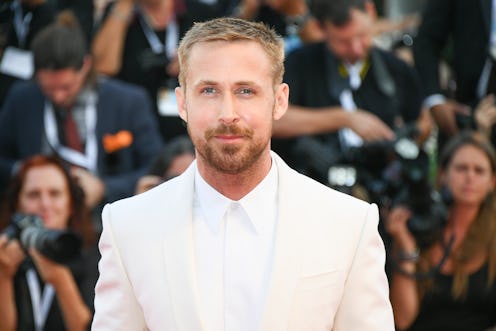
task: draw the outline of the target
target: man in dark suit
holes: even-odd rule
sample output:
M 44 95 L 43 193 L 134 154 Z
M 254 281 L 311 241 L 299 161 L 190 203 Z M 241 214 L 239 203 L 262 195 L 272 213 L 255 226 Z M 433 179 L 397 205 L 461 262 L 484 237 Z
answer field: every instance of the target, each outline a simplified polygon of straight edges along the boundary
M 422 138 L 428 136 L 430 128 L 428 115 L 421 112 L 421 90 L 415 70 L 389 52 L 381 50 L 373 46 L 373 31 L 376 12 L 372 2 L 368 0 L 342 0 L 338 1 L 314 0 L 309 8 L 318 21 L 325 37 L 323 42 L 304 46 L 289 54 L 285 63 L 285 81 L 291 87 L 290 104 L 288 111 L 282 119 L 274 124 L 274 137 L 283 139 L 274 139 L 274 148 L 289 164 L 315 179 L 326 182 L 328 178 L 328 168 L 336 162 L 341 162 L 339 155 L 344 153 L 349 149 L 383 141 L 393 141 L 395 137 L 394 131 L 405 124 L 428 123 L 419 126 Z M 379 173 L 383 166 L 382 162 L 376 167 Z M 368 159 L 369 163 L 377 160 Z
M 424 10 L 421 24 L 413 48 L 416 67 L 419 73 L 427 99 L 425 105 L 431 109 L 442 135 L 451 136 L 464 127 L 473 125 L 468 106 L 473 106 L 487 91 L 491 62 L 489 54 L 492 0 L 429 0 Z M 440 86 L 439 63 L 448 40 L 452 41 L 452 61 L 451 65 L 456 83 L 456 90 L 453 98 L 448 98 L 442 94 L 442 90 Z
M 33 154 L 57 154 L 70 165 L 72 174 L 79 182 L 85 192 L 87 205 L 92 209 L 102 203 L 133 195 L 136 180 L 145 173 L 151 161 L 163 146 L 152 114 L 150 100 L 142 89 L 120 82 L 108 79 L 97 79 L 92 72 L 92 62 L 86 46 L 85 38 L 72 15 L 64 12 L 56 22 L 45 29 L 34 39 L 32 47 L 35 65 L 35 81 L 14 86 L 5 101 L 5 107 L 0 118 L 0 188 L 4 188 L 6 182 L 15 170 L 18 161 Z

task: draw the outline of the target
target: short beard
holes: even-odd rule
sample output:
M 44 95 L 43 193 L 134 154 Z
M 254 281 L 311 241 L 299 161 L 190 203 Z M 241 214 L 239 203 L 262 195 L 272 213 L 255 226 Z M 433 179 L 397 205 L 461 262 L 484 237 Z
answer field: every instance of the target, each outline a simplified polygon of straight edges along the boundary
M 244 129 L 237 126 L 230 126 L 222 125 L 214 129 L 210 129 L 205 132 L 205 140 L 194 142 L 197 150 L 200 155 L 207 163 L 211 167 L 219 172 L 232 175 L 242 173 L 254 165 L 260 158 L 267 146 L 268 142 L 264 142 L 259 139 L 253 140 L 254 132 L 250 129 Z M 249 145 L 228 145 L 222 146 L 220 150 L 216 149 L 217 146 L 207 143 L 216 136 L 224 134 L 229 134 L 242 136 L 250 141 Z

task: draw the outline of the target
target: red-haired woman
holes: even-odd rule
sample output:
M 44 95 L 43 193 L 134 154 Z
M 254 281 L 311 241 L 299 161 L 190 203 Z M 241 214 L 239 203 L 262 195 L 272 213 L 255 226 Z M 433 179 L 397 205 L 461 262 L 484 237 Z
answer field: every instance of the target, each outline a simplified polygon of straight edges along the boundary
M 0 330 L 87 330 L 91 319 L 91 312 L 89 306 L 83 299 L 80 286 L 84 278 L 84 270 L 82 259 L 78 258 L 66 264 L 58 263 L 48 258 L 32 247 L 21 248 L 20 242 L 2 233 L 0 239 Z M 58 159 L 48 156 L 34 156 L 24 161 L 11 182 L 3 201 L 0 226 L 2 230 L 10 223 L 16 213 L 38 216 L 46 229 L 69 230 L 87 237 L 90 224 L 88 213 L 85 208 L 83 191 L 76 185 L 63 165 Z

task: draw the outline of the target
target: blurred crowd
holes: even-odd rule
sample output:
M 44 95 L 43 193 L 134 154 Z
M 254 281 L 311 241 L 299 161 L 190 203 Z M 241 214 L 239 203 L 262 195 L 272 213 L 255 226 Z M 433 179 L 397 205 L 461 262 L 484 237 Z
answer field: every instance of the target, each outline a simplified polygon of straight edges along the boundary
M 441 0 L 115 0 L 3 0 L 0 9 L 0 330 L 88 330 L 93 312 L 94 285 L 98 276 L 98 239 L 101 229 L 100 212 L 106 203 L 142 193 L 182 173 L 196 157 L 186 127 L 178 115 L 174 89 L 178 84 L 179 67 L 176 52 L 181 37 L 194 23 L 225 15 L 267 23 L 284 38 L 286 55 L 284 81 L 290 85 L 290 106 L 286 115 L 274 124 L 272 147 L 290 166 L 322 183 L 379 205 L 381 212 L 380 231 L 386 245 L 391 297 L 397 330 L 468 330 L 479 331 L 496 330 L 496 207 L 494 199 L 496 172 L 496 99 L 496 0 Z M 71 234 L 81 241 L 62 243 L 77 250 L 70 259 L 44 252 Z M 27 228 L 38 241 L 23 238 Z

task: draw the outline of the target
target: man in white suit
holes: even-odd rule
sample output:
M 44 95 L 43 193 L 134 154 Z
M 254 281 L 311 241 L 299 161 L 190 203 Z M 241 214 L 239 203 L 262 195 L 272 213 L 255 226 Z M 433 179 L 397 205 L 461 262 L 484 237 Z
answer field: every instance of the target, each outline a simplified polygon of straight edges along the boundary
M 189 133 L 195 146 L 197 159 L 182 175 L 140 195 L 107 205 L 103 212 L 103 231 L 99 245 L 102 256 L 99 266 L 100 276 L 96 288 L 94 330 L 269 331 L 295 330 L 304 331 L 328 330 L 341 331 L 394 331 L 392 312 L 388 297 L 388 285 L 384 270 L 385 249 L 377 230 L 378 220 L 377 207 L 335 191 L 295 172 L 270 150 L 272 123 L 284 114 L 288 105 L 289 86 L 282 82 L 284 54 L 282 41 L 273 31 L 260 24 L 231 18 L 222 18 L 195 25 L 184 37 L 179 48 L 180 86 L 176 90 L 180 116 L 187 124 Z

